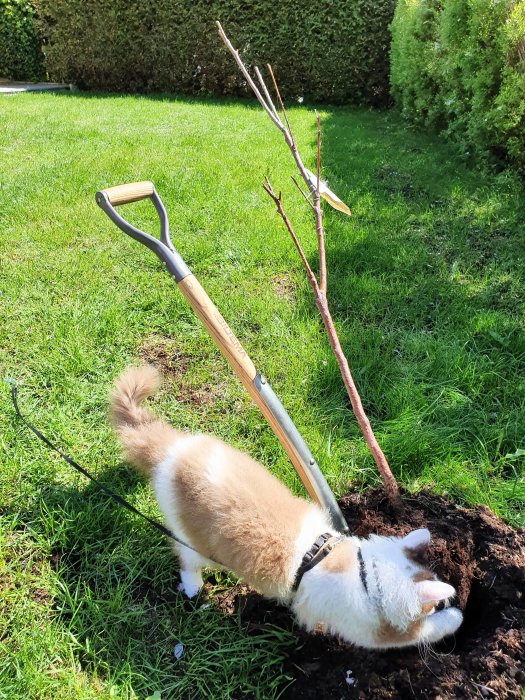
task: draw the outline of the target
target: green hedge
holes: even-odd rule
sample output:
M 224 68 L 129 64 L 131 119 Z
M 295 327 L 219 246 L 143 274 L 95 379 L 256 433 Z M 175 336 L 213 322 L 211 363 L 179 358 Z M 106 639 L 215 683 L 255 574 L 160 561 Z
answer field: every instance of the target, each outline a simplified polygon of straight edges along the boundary
M 39 80 L 44 74 L 41 41 L 34 17 L 32 3 L 25 0 L 0 0 L 0 76 L 16 80 Z
M 349 101 L 382 105 L 389 100 L 388 75 L 389 24 L 393 15 L 395 0 L 318 0 L 312 4 L 294 0 L 159 0 L 36 0 L 45 24 L 47 69 L 53 79 L 75 83 L 84 88 L 124 91 L 172 91 L 191 94 L 207 93 L 225 95 L 246 94 L 246 85 L 217 35 L 215 20 L 219 18 L 232 41 L 249 64 L 271 62 L 285 96 L 339 103 Z
M 391 85 L 392 95 L 406 117 L 419 124 L 439 128 L 456 139 L 466 154 L 474 153 L 506 163 L 510 162 L 525 172 L 525 0 L 398 0 L 392 25 L 391 68 Z

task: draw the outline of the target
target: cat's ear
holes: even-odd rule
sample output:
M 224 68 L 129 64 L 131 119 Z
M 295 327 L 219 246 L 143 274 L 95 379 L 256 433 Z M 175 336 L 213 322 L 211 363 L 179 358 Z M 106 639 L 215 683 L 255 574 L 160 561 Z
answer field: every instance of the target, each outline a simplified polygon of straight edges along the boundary
M 403 547 L 413 550 L 424 550 L 429 545 L 431 536 L 429 530 L 425 528 L 421 529 L 415 530 L 405 536 L 402 540 Z
M 440 581 L 435 581 L 425 580 L 416 584 L 418 596 L 422 604 L 427 603 L 435 603 L 453 597 L 455 594 L 455 589 L 450 585 Z

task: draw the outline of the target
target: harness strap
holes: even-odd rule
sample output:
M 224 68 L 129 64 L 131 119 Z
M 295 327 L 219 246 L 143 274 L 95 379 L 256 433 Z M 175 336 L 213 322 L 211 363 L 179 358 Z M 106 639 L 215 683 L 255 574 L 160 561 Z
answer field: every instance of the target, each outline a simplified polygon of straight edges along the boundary
M 296 592 L 305 573 L 310 570 L 323 560 L 333 549 L 337 544 L 346 539 L 344 535 L 336 536 L 330 533 L 325 533 L 318 537 L 310 549 L 306 552 L 296 573 L 292 587 L 292 592 Z
M 358 560 L 359 564 L 359 573 L 362 585 L 365 590 L 366 594 L 369 595 L 368 588 L 367 578 L 365 565 L 361 549 L 359 546 L 357 553 Z

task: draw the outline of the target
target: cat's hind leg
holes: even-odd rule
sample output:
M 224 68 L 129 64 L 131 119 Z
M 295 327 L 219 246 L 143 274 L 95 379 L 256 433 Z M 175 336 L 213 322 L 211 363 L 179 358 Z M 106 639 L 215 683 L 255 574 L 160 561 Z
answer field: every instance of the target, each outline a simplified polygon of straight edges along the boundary
M 176 548 L 180 564 L 180 572 L 181 582 L 178 589 L 185 594 L 190 599 L 196 596 L 199 592 L 203 584 L 202 571 L 203 567 L 209 565 L 209 561 L 196 552 L 192 551 L 185 547 L 181 546 Z

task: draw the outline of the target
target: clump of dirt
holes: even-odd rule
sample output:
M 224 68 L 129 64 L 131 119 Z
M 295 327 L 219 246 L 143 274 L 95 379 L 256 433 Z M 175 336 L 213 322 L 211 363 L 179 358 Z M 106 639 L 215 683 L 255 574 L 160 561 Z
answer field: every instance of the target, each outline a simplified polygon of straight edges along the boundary
M 289 659 L 284 671 L 295 680 L 285 691 L 281 698 L 306 699 L 341 698 L 375 700 L 401 700 L 412 698 L 435 700 L 487 698 L 518 699 L 525 684 L 525 599 L 525 530 L 515 530 L 501 521 L 485 507 L 471 509 L 457 506 L 443 498 L 426 492 L 404 496 L 405 512 L 397 519 L 381 489 L 360 493 L 349 493 L 339 502 L 352 532 L 359 537 L 370 534 L 401 535 L 419 527 L 428 527 L 432 533 L 429 560 L 438 577 L 454 585 L 459 594 L 457 603 L 464 613 L 464 623 L 454 638 L 446 639 L 426 653 L 415 648 L 376 652 L 356 648 L 333 639 L 296 630 L 298 642 Z M 255 633 L 267 624 L 274 624 L 292 630 L 291 613 L 240 587 L 215 598 L 228 615 L 234 610 L 239 611 L 247 629 Z

